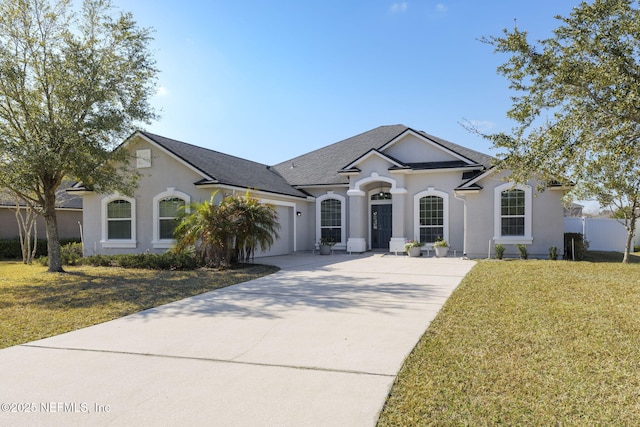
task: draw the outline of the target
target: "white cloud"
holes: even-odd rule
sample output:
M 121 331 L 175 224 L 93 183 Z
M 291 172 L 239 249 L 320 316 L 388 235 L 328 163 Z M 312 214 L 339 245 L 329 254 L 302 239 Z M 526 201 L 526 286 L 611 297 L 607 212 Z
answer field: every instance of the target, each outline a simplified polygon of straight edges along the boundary
M 392 13 L 405 12 L 408 8 L 408 3 L 406 2 L 396 2 L 391 5 L 390 10 Z
M 162 97 L 167 96 L 168 94 L 168 90 L 163 86 L 159 86 L 156 91 L 156 95 Z
M 485 133 L 490 131 L 494 128 L 495 124 L 495 123 L 490 121 L 484 120 L 471 120 L 467 123 L 469 123 L 473 129 L 475 129 L 480 132 Z
M 436 11 L 442 13 L 447 12 L 448 8 L 442 3 L 437 3 L 435 7 Z

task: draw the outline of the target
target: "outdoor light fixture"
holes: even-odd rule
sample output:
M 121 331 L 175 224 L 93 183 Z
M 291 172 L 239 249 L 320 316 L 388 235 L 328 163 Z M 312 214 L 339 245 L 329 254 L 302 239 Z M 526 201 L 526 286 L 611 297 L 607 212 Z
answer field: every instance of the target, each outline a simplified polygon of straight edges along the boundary
M 296 216 L 300 217 L 302 214 L 300 211 L 297 211 L 296 214 Z

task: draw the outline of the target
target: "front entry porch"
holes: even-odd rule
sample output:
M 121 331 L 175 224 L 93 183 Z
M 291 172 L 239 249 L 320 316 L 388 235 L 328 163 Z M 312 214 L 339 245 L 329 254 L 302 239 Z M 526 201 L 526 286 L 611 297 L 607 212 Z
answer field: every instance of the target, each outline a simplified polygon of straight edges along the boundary
M 404 252 L 405 236 L 405 200 L 407 191 L 403 188 L 398 188 L 396 180 L 373 173 L 371 177 L 363 179 L 355 183 L 355 187 L 346 192 L 349 197 L 349 225 L 347 247 L 347 252 L 364 252 L 368 250 L 387 250 L 391 252 Z

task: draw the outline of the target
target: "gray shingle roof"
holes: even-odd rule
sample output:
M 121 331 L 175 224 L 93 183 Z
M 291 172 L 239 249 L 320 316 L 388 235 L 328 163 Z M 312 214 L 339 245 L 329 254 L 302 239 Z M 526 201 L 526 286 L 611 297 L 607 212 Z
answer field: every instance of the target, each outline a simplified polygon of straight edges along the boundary
M 83 205 L 83 199 L 79 195 L 67 192 L 67 189 L 71 187 L 74 182 L 70 180 L 64 180 L 56 192 L 56 207 L 59 209 L 82 209 Z M 8 190 L 4 189 L 0 191 L 0 206 L 4 206 L 15 207 L 15 197 Z M 25 205 L 25 202 L 20 202 L 21 207 Z
M 214 179 L 218 183 L 244 188 L 269 192 L 279 194 L 306 198 L 307 194 L 294 188 L 275 170 L 269 166 L 179 141 L 146 132 L 138 132 L 172 153 L 204 174 Z M 207 183 L 206 178 L 197 184 Z
M 340 169 L 369 151 L 375 149 L 379 149 L 395 138 L 407 131 L 412 129 L 404 125 L 396 125 L 382 126 L 289 160 L 273 166 L 290 184 L 297 186 L 328 185 L 333 184 L 348 184 L 348 177 L 337 174 Z M 448 149 L 486 168 L 491 166 L 492 157 L 420 131 L 413 131 Z

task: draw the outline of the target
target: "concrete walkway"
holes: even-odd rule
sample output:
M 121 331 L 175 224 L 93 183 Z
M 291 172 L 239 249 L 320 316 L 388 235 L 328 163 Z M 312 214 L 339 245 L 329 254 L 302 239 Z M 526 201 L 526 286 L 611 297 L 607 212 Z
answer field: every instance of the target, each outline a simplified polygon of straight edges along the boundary
M 396 375 L 406 357 L 453 290 L 475 263 L 457 259 L 413 258 L 372 254 L 364 255 L 297 255 L 262 259 L 283 269 L 271 276 L 193 297 L 95 326 L 35 342 L 0 350 L 0 425 L 22 425 L 163 426 L 168 425 L 219 426 L 373 426 Z

